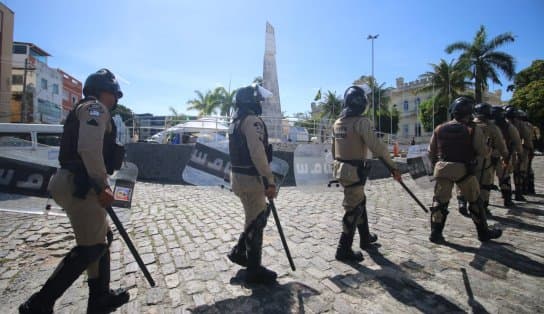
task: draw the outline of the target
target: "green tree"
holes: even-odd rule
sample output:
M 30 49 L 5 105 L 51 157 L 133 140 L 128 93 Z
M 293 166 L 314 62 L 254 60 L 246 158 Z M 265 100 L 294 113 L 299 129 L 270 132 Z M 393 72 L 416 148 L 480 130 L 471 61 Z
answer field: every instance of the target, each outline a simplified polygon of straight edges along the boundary
M 355 85 L 367 84 L 372 90 L 372 94 L 368 96 L 369 106 L 372 106 L 372 95 L 374 95 L 375 107 L 375 112 L 381 109 L 385 109 L 387 110 L 390 99 L 388 95 L 389 95 L 388 89 L 385 88 L 385 83 L 380 84 L 371 76 L 367 76 L 363 75 L 352 83 Z
M 175 108 L 171 107 L 169 107 L 169 110 L 171 114 L 171 119 L 170 124 L 173 125 L 179 124 L 183 122 L 188 120 L 188 116 L 184 114 L 178 112 Z
M 474 79 L 475 91 L 475 101 L 478 103 L 482 102 L 482 94 L 488 87 L 488 78 L 494 83 L 503 86 L 498 77 L 497 69 L 502 72 L 510 79 L 514 76 L 515 70 L 515 62 L 513 57 L 507 53 L 495 50 L 506 43 L 515 41 L 514 36 L 509 32 L 501 34 L 488 41 L 485 27 L 482 25 L 476 34 L 472 43 L 461 41 L 455 42 L 446 47 L 445 52 L 450 53 L 461 50 L 460 61 L 465 62 L 469 65 L 471 72 L 470 78 Z
M 449 104 L 445 101 L 439 102 L 436 100 L 440 97 L 438 95 L 434 97 L 426 100 L 420 103 L 419 108 L 419 117 L 425 131 L 429 132 L 433 130 L 433 102 L 434 104 L 434 126 L 437 126 L 442 123 L 448 121 L 448 110 Z M 444 99 L 443 95 L 441 99 Z
M 319 104 L 321 108 L 321 118 L 336 119 L 340 113 L 342 109 L 342 101 L 339 97 L 335 92 L 328 90 L 324 98 Z
M 121 117 L 123 122 L 133 119 L 134 114 L 131 109 L 121 104 L 118 104 L 116 108 L 112 113 L 112 115 L 114 115 L 119 114 Z
M 226 116 L 230 117 L 233 109 L 234 109 L 234 100 L 236 92 L 236 90 L 230 91 L 226 90 L 223 86 L 215 88 L 213 93 L 220 103 L 219 105 L 220 113 L 222 116 Z
M 542 131 L 544 128 L 544 60 L 534 60 L 531 65 L 518 73 L 515 77 L 513 88 L 514 92 L 510 104 L 520 108 L 526 111 L 532 124 L 539 126 Z
M 463 92 L 473 84 L 465 78 L 471 75 L 466 62 L 454 62 L 454 59 L 448 63 L 442 58 L 438 64 L 430 64 L 432 71 L 428 71 L 420 75 L 420 78 L 429 80 L 430 84 L 420 88 L 415 93 L 423 93 L 432 92 L 439 102 L 449 104 Z
M 212 92 L 213 91 L 208 90 L 203 94 L 201 91 L 195 90 L 197 97 L 187 102 L 188 105 L 187 110 L 195 110 L 199 112 L 199 116 L 211 115 L 215 113 L 221 104 L 217 94 Z

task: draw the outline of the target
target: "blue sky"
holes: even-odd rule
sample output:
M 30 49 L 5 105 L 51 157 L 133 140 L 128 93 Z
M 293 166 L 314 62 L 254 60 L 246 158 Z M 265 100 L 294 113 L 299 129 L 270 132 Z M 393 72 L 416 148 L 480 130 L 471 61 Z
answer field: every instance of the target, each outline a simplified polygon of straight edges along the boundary
M 168 114 L 170 105 L 182 112 L 194 113 L 186 110 L 186 101 L 195 97 L 194 90 L 206 90 L 221 85 L 234 88 L 251 83 L 254 77 L 262 75 L 266 20 L 275 27 L 277 51 L 276 55 L 282 110 L 290 114 L 309 111 L 311 102 L 319 88 L 342 93 L 354 79 L 371 73 L 371 42 L 365 38 L 370 34 L 380 34 L 375 41 L 375 75 L 378 81 L 393 87 L 396 77 L 402 76 L 409 81 L 417 79 L 420 74 L 430 70 L 429 63 L 438 63 L 442 57 L 448 61 L 458 56 L 445 54 L 444 47 L 455 41 L 471 41 L 480 25 L 485 25 L 490 38 L 504 32 L 513 32 L 517 41 L 500 49 L 516 57 L 518 71 L 530 65 L 532 59 L 544 59 L 544 0 L 492 1 L 445 0 L 323 1 L 262 1 L 258 0 L 210 1 L 171 0 L 167 1 L 103 0 L 91 1 L 31 0 L 6 0 L 5 4 L 15 12 L 14 40 L 32 42 L 51 54 L 48 65 L 61 68 L 84 82 L 87 75 L 102 67 L 109 68 L 118 75 L 125 97 L 120 101 L 137 113 Z M 509 81 L 501 77 L 504 92 Z M 503 101 L 510 98 L 510 93 L 503 93 Z M 490 84 L 491 90 L 502 87 Z

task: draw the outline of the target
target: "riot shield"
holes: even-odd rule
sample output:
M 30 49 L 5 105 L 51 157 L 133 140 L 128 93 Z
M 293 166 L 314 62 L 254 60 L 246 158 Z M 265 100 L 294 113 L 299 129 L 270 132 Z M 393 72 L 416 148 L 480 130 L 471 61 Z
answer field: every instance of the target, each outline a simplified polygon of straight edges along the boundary
M 342 189 L 342 186 L 333 178 L 332 171 L 333 158 L 331 148 L 331 144 L 298 144 L 294 152 L 293 163 L 293 169 L 297 188 L 298 187 L 311 190 L 318 190 L 330 188 L 338 188 Z M 371 185 L 370 180 L 367 179 L 366 186 Z
M 114 202 L 112 206 L 117 207 L 130 208 L 134 191 L 134 187 L 137 180 L 138 174 L 138 169 L 136 165 L 132 163 L 128 162 L 124 162 L 121 168 L 113 173 L 113 174 L 109 179 L 111 186 L 114 186 L 113 192 L 114 196 Z
M 228 145 L 228 141 L 220 141 L 222 142 L 204 143 L 196 143 L 189 160 L 186 165 L 183 171 L 182 176 L 183 181 L 190 184 L 200 186 L 217 186 L 230 188 L 230 170 L 231 166 Z M 289 167 L 288 162 L 273 156 L 270 166 L 273 173 L 277 184 L 279 186 L 287 174 Z
M 424 154 L 416 157 L 407 158 L 407 165 L 410 175 L 417 185 L 425 189 L 432 189 L 434 186 L 433 168 L 428 155 Z

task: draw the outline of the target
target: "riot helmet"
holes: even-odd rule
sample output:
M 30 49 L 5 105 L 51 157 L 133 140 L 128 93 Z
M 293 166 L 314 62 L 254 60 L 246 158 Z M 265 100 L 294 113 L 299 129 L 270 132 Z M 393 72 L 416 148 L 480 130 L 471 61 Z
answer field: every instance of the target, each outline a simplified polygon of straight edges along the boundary
M 505 114 L 506 118 L 511 119 L 509 120 L 518 118 L 518 111 L 515 107 L 511 106 L 507 106 L 505 110 Z
M 122 98 L 123 94 L 115 76 L 112 72 L 104 68 L 99 70 L 95 73 L 89 75 L 84 84 L 83 93 L 85 97 L 93 96 L 98 98 L 101 92 L 107 92 L 112 94 L 118 99 Z
M 454 100 L 451 104 L 449 109 L 450 115 L 451 118 L 460 119 L 462 119 L 470 116 L 474 111 L 474 100 L 470 97 L 465 96 L 461 96 Z
M 524 121 L 528 121 L 528 116 L 526 112 L 524 110 L 518 109 L 517 112 L 517 116 L 519 119 Z
M 238 89 L 235 95 L 235 105 L 239 111 L 244 112 L 251 111 L 257 115 L 262 114 L 262 102 L 273 94 L 268 90 L 257 84 L 253 84 L 248 86 L 244 87 Z
M 477 105 L 476 105 L 474 109 L 475 114 L 479 119 L 486 120 L 493 119 L 492 114 L 492 107 L 490 104 L 486 103 L 481 103 Z
M 353 85 L 346 89 L 344 96 L 341 117 L 358 116 L 365 112 L 368 103 L 367 96 L 371 91 L 367 85 Z
M 492 117 L 495 121 L 495 123 L 501 126 L 505 125 L 506 124 L 505 115 L 505 111 L 503 107 L 501 106 L 493 106 L 491 109 Z

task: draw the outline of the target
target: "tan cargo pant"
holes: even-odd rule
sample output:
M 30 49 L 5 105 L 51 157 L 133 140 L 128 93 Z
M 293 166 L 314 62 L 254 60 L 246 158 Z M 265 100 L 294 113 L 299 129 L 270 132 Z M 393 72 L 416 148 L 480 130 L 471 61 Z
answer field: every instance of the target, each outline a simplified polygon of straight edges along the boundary
M 240 198 L 244 209 L 245 215 L 245 225 L 244 230 L 246 230 L 249 226 L 259 215 L 261 213 L 265 210 L 267 205 L 266 202 L 266 198 L 263 191 L 259 192 L 238 192 L 234 193 Z
M 74 232 L 77 245 L 84 246 L 88 246 L 106 243 L 106 235 L 109 228 L 105 210 L 99 203 L 95 191 L 91 189 L 84 200 L 73 196 L 75 188 L 73 181 L 74 175 L 66 169 L 59 169 L 56 174 L 52 177 L 49 183 L 48 189 L 56 203 L 60 205 L 66 212 L 72 226 Z M 87 267 L 88 278 L 94 278 L 98 277 L 98 260 Z
M 478 199 L 480 192 L 479 184 L 476 176 L 472 175 L 467 177 L 460 181 L 466 174 L 466 169 L 465 164 L 448 162 L 437 162 L 435 167 L 434 174 L 436 181 L 434 193 L 434 199 L 442 204 L 446 203 L 450 201 L 454 184 L 457 186 L 462 194 L 468 202 L 474 202 Z
M 475 171 L 474 176 L 479 185 L 484 186 L 491 186 L 494 182 L 494 175 L 496 167 L 492 166 L 490 158 L 486 158 L 481 161 Z M 490 191 L 486 189 L 480 188 L 480 195 L 481 199 L 485 202 L 489 202 Z M 461 189 L 459 183 L 456 189 L 458 195 L 464 195 Z M 482 166 L 485 168 L 482 170 Z
M 356 207 L 364 201 L 365 201 L 366 197 L 364 193 L 364 185 L 359 185 L 351 187 L 344 187 L 344 198 L 342 204 L 346 214 L 356 209 Z M 355 225 L 357 225 L 364 223 L 362 216 L 360 215 L 356 218 Z M 343 186 L 348 185 L 340 179 L 339 181 Z M 343 226 L 345 234 L 349 232 L 349 230 L 346 230 L 346 225 Z M 353 220 L 348 223 L 353 224 Z M 353 215 L 348 215 L 349 217 L 353 217 Z

